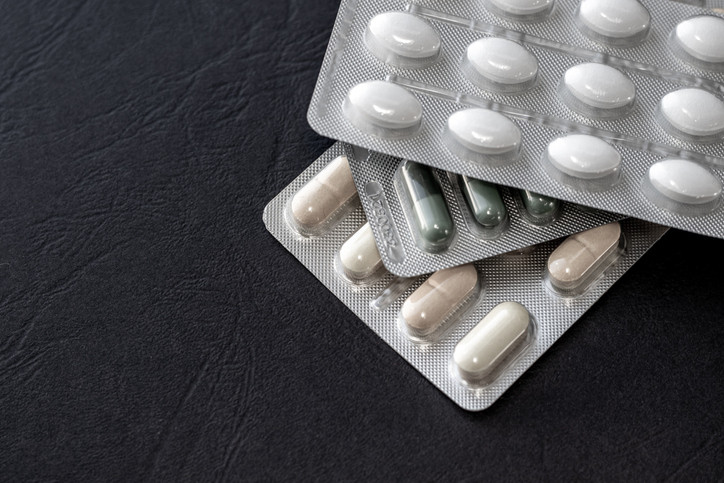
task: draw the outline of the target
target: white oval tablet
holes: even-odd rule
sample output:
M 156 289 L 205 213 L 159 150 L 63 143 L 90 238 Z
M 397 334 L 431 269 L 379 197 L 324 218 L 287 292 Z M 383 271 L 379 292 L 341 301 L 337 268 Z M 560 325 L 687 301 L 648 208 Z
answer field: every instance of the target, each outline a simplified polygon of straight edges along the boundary
M 515 15 L 527 15 L 538 14 L 552 7 L 553 0 L 489 0 L 491 4 L 498 8 L 504 12 Z
M 409 129 L 420 124 L 422 116 L 422 106 L 415 96 L 401 86 L 388 82 L 376 80 L 359 83 L 348 91 L 346 101 L 346 114 L 353 122 L 360 121 L 371 124 L 378 127 L 390 129 Z
M 642 4 L 635 0 L 582 0 L 579 11 L 579 20 L 588 28 L 599 35 L 617 39 L 632 37 L 649 29 L 651 18 L 649 12 Z
M 453 113 L 447 120 L 447 127 L 454 140 L 468 149 L 477 153 L 493 155 L 506 153 L 515 151 L 520 147 L 522 136 L 520 129 L 510 119 L 494 111 L 478 108 L 473 108 Z
M 519 44 L 510 40 L 493 37 L 476 40 L 468 46 L 466 55 L 469 62 L 482 77 L 494 82 L 504 84 L 518 84 L 532 81 L 536 77 L 538 70 L 538 63 L 536 59 L 529 51 Z
M 669 93 L 662 98 L 660 105 L 661 113 L 671 126 L 680 131 L 693 136 L 714 136 L 724 133 L 724 103 L 714 95 L 701 89 L 687 88 Z
M 691 161 L 680 159 L 667 159 L 656 163 L 649 168 L 648 176 L 651 183 L 657 191 L 672 200 L 687 204 L 703 204 L 712 202 L 720 196 L 722 188 L 720 181 L 709 171 L 700 165 Z
M 618 70 L 607 65 L 595 63 L 584 63 L 569 68 L 564 75 L 564 84 L 570 93 L 583 103 L 593 108 L 606 109 L 614 109 L 623 107 L 630 104 L 634 101 L 636 90 L 632 81 L 624 74 Z
M 370 49 L 377 55 L 386 61 L 389 53 L 409 59 L 424 59 L 436 57 L 440 51 L 441 41 L 439 34 L 431 25 L 421 18 L 413 14 L 402 12 L 387 12 L 375 16 L 370 21 L 368 25 L 365 39 Z
M 724 19 L 712 16 L 699 16 L 680 22 L 676 28 L 675 33 L 675 39 L 679 46 L 687 53 L 693 57 L 702 61 L 716 63 L 724 62 Z
M 570 176 L 582 179 L 596 179 L 610 175 L 620 168 L 621 156 L 617 150 L 604 141 L 592 135 L 574 134 L 556 139 L 549 144 L 547 150 L 548 159 L 557 169 Z

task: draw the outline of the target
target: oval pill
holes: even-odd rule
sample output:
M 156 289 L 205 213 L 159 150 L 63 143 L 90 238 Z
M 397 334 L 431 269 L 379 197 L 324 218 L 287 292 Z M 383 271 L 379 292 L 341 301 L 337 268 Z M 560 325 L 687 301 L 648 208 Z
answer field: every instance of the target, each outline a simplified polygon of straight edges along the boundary
M 464 197 L 476 221 L 484 227 L 494 227 L 499 225 L 507 216 L 507 210 L 497 187 L 493 184 L 462 175 L 460 187 Z
M 618 248 L 621 235 L 621 227 L 618 221 L 579 233 L 570 236 L 553 251 L 547 260 L 547 270 L 552 287 L 565 291 L 571 291 L 581 286 L 584 282 L 589 281 L 596 271 L 605 261 L 610 260 L 610 255 Z
M 581 0 L 579 12 L 579 19 L 586 27 L 600 35 L 617 39 L 631 37 L 648 30 L 651 22 L 651 17 L 648 11 L 642 4 L 635 0 Z
M 548 159 L 555 168 L 570 176 L 582 179 L 595 179 L 609 176 L 619 169 L 621 162 L 621 155 L 611 145 L 592 135 L 574 134 L 556 139 L 549 144 L 547 150 Z
M 410 295 L 404 303 L 400 313 L 401 319 L 405 326 L 414 336 L 425 336 L 431 334 L 472 295 L 478 285 L 478 272 L 472 264 L 440 270 L 431 275 L 423 284 Z
M 455 112 L 448 117 L 447 127 L 454 140 L 467 149 L 477 153 L 488 155 L 497 155 L 516 152 L 521 145 L 522 135 L 518 126 L 505 116 L 490 110 L 478 108 L 473 108 Z
M 523 46 L 511 40 L 493 37 L 488 37 L 476 41 L 470 44 L 466 51 L 467 60 L 472 65 L 476 72 L 486 79 L 495 83 L 510 85 L 528 83 L 536 78 L 538 71 L 538 63 L 535 57 Z
M 649 180 L 655 189 L 667 198 L 680 203 L 697 205 L 713 202 L 721 195 L 722 189 L 721 183 L 709 170 L 694 162 L 681 159 L 668 159 L 657 162 L 650 167 L 648 174 Z
M 364 82 L 356 85 L 350 89 L 345 100 L 345 113 L 352 122 L 365 123 L 381 128 L 397 130 L 414 128 L 420 124 L 422 117 L 422 106 L 416 97 L 403 87 L 392 83 L 378 80 Z
M 558 210 L 560 206 L 559 200 L 527 190 L 520 190 L 519 193 L 525 209 L 533 218 L 545 218 L 552 217 Z
M 724 103 L 714 95 L 702 89 L 686 88 L 669 93 L 662 98 L 660 105 L 660 111 L 664 118 L 671 126 L 680 131 L 687 134 L 700 137 L 724 134 Z
M 413 222 L 416 226 L 416 230 L 422 239 L 423 246 L 429 249 L 434 249 L 446 247 L 454 236 L 454 225 L 450 215 L 440 186 L 429 167 L 408 161 L 403 164 L 401 169 L 402 183 L 411 204 Z
M 568 91 L 581 102 L 591 107 L 601 109 L 617 109 L 631 104 L 634 100 L 636 91 L 633 82 L 624 74 L 618 70 L 607 65 L 595 63 L 584 63 L 569 68 L 564 75 L 564 84 Z
M 427 22 L 418 16 L 404 12 L 387 12 L 379 14 L 372 18 L 368 24 L 365 36 L 365 42 L 370 50 L 383 61 L 396 64 L 395 58 L 400 57 L 404 59 L 422 61 L 429 59 L 434 59 L 438 56 L 441 45 L 441 40 L 437 31 Z
M 540 13 L 550 9 L 553 3 L 553 0 L 489 0 L 491 4 L 504 12 L 514 15 L 531 15 Z
M 301 231 L 315 231 L 331 220 L 336 212 L 357 196 L 357 192 L 346 156 L 339 156 L 331 162 L 295 194 L 291 202 L 291 215 L 294 222 Z
M 687 53 L 693 57 L 704 62 L 719 63 L 724 62 L 724 19 L 712 16 L 699 16 L 682 21 L 677 26 L 675 32 L 675 39 L 678 45 Z
M 466 335 L 459 341 L 454 350 L 453 357 L 453 362 L 459 376 L 464 381 L 472 384 L 490 382 L 488 380 L 508 357 L 521 348 L 527 337 L 531 323 L 531 318 L 527 309 L 522 305 L 516 302 L 503 302 L 495 307 Z
M 341 247 L 339 253 L 340 262 L 345 275 L 351 279 L 357 281 L 366 279 L 380 268 L 382 263 L 381 257 L 377 248 L 373 233 L 369 223 L 365 223 L 362 227 L 353 234 Z

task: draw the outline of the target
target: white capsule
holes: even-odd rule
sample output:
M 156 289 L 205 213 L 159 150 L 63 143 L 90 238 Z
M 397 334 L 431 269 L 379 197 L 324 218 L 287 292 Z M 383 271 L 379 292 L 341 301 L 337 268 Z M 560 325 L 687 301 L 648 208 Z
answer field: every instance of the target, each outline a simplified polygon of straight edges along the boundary
M 591 107 L 601 109 L 615 109 L 630 105 L 634 101 L 636 90 L 632 81 L 624 74 L 618 70 L 607 65 L 595 63 L 584 63 L 569 68 L 564 75 L 564 84 L 568 91 L 581 102 Z
M 701 89 L 687 88 L 672 92 L 663 97 L 660 104 L 661 113 L 667 122 L 676 129 L 692 136 L 714 136 L 724 133 L 724 103 L 714 95 Z
M 536 59 L 529 51 L 519 44 L 510 40 L 493 37 L 489 37 L 475 41 L 468 46 L 466 54 L 468 62 L 472 65 L 478 74 L 493 82 L 503 84 L 517 84 L 530 82 L 536 77 L 538 70 L 538 63 Z
M 377 80 L 372 80 L 355 85 L 348 91 L 344 107 L 345 113 L 352 122 L 359 125 L 370 125 L 380 128 L 395 130 L 407 130 L 419 126 L 422 116 L 422 106 L 415 96 L 401 86 L 388 82 Z
M 621 162 L 621 156 L 617 150 L 603 140 L 590 135 L 575 134 L 556 139 L 549 144 L 547 150 L 548 159 L 558 170 L 570 176 L 582 179 L 597 179 L 611 175 L 619 169 Z
M 489 155 L 496 155 L 514 152 L 518 150 L 521 144 L 522 136 L 520 129 L 508 118 L 494 111 L 478 108 L 472 108 L 453 113 L 447 120 L 447 127 L 453 139 L 466 148 L 477 153 Z
M 720 182 L 710 171 L 698 164 L 691 161 L 680 159 L 667 159 L 656 163 L 649 168 L 648 176 L 651 183 L 657 191 L 671 200 L 682 203 L 698 205 L 713 202 L 721 195 L 722 187 Z
M 681 22 L 677 26 L 675 32 L 675 39 L 679 46 L 687 53 L 693 57 L 705 62 L 718 63 L 724 62 L 724 19 L 712 16 L 698 16 Z
M 340 262 L 345 275 L 349 278 L 356 281 L 363 280 L 376 272 L 381 266 L 382 262 L 381 257 L 377 248 L 373 233 L 369 223 L 365 223 L 362 227 L 349 238 L 341 247 L 339 253 Z
M 648 11 L 642 4 L 635 0 L 582 0 L 579 11 L 579 19 L 587 28 L 600 35 L 611 38 L 618 39 L 632 37 L 648 30 L 650 26 L 651 17 Z
M 433 60 L 438 56 L 441 45 L 441 40 L 439 34 L 428 22 L 413 14 L 402 12 L 387 12 L 375 16 L 369 22 L 365 35 L 365 41 L 367 46 L 377 57 L 386 62 L 405 67 L 426 61 Z
M 553 0 L 489 0 L 490 3 L 502 11 L 514 15 L 531 15 L 540 13 L 550 9 L 553 3 Z

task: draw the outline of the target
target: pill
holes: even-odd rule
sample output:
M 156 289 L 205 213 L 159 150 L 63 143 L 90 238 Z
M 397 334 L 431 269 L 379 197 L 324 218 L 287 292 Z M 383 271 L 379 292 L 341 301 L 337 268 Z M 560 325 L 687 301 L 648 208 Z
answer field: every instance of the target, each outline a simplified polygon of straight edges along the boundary
M 506 13 L 514 15 L 531 15 L 541 13 L 551 8 L 554 0 L 489 0 L 491 4 Z
M 632 103 L 635 97 L 635 87 L 632 81 L 624 74 L 618 70 L 607 65 L 595 63 L 584 63 L 569 68 L 564 75 L 564 85 L 572 95 L 581 102 L 591 107 L 601 109 L 615 109 L 624 107 Z
M 496 83 L 509 85 L 527 83 L 535 79 L 538 71 L 538 63 L 536 59 L 529 51 L 519 44 L 510 40 L 493 37 L 476 40 L 468 46 L 466 53 L 467 60 L 472 65 L 476 72 L 486 79 Z
M 507 217 L 507 210 L 496 185 L 465 176 L 461 176 L 461 190 L 468 206 L 474 217 L 477 222 L 484 227 L 494 227 L 499 225 Z
M 433 60 L 438 56 L 441 45 L 441 39 L 436 30 L 427 22 L 418 16 L 404 12 L 387 12 L 374 16 L 368 24 L 365 36 L 365 42 L 367 46 L 377 57 L 386 62 L 405 65 L 407 60 L 420 61 Z
M 517 152 L 521 145 L 522 135 L 518 126 L 505 116 L 490 110 L 478 108 L 473 108 L 456 112 L 449 116 L 447 123 L 448 130 L 454 140 L 467 149 L 477 153 L 488 155 L 498 155 Z
M 649 12 L 642 4 L 635 0 L 581 0 L 579 12 L 579 19 L 587 28 L 600 35 L 607 37 L 618 39 L 630 37 L 646 32 L 650 26 L 651 18 Z
M 548 159 L 555 168 L 572 177 L 583 179 L 595 179 L 609 176 L 619 169 L 621 162 L 621 155 L 610 145 L 604 141 L 592 135 L 574 134 L 556 139 L 549 144 L 547 150 Z
M 336 212 L 357 196 L 357 192 L 346 156 L 339 156 L 331 162 L 295 194 L 291 202 L 291 215 L 294 222 L 299 229 L 307 232 L 317 230 L 323 226 L 333 218 Z
M 722 184 L 709 170 L 694 162 L 681 159 L 666 159 L 653 164 L 649 169 L 648 176 L 652 186 L 660 193 L 671 200 L 682 203 L 696 205 L 709 203 L 715 201 L 722 193 Z
M 454 225 L 446 204 L 440 185 L 429 167 L 412 162 L 406 161 L 401 168 L 402 186 L 408 197 L 412 208 L 411 221 L 415 226 L 415 230 L 422 239 L 421 244 L 428 249 L 437 249 L 446 247 L 450 242 L 454 234 Z
M 677 25 L 675 32 L 675 39 L 678 45 L 687 53 L 693 57 L 704 62 L 719 63 L 724 62 L 724 19 L 712 16 L 699 16 L 683 21 Z
M 533 218 L 542 218 L 546 219 L 555 215 L 559 208 L 560 204 L 559 200 L 527 190 L 520 190 L 519 193 L 525 209 Z
M 472 384 L 490 382 L 489 378 L 495 374 L 502 366 L 506 359 L 522 348 L 530 329 L 531 319 L 529 312 L 524 306 L 516 302 L 503 302 L 495 307 L 469 332 L 459 341 L 454 350 L 453 357 L 453 362 L 458 374 L 463 381 Z
M 367 278 L 381 268 L 382 261 L 369 223 L 365 223 L 362 227 L 353 234 L 341 247 L 339 253 L 340 262 L 345 275 L 349 278 L 356 281 L 363 280 Z
M 411 129 L 419 126 L 422 116 L 422 106 L 415 96 L 401 86 L 388 82 L 376 80 L 359 83 L 350 89 L 345 100 L 344 110 L 346 115 L 353 123 L 362 124 L 368 124 L 380 128 L 395 130 Z
M 686 88 L 669 93 L 662 98 L 660 105 L 661 112 L 665 120 L 674 128 L 689 135 L 701 137 L 706 136 L 716 136 L 724 133 L 724 103 L 714 95 L 701 89 L 691 88 Z
M 440 270 L 432 275 L 406 299 L 402 307 L 400 314 L 402 321 L 411 334 L 418 336 L 425 336 L 431 334 L 474 293 L 478 285 L 478 274 L 473 264 L 471 264 Z
M 553 287 L 565 291 L 572 291 L 579 287 L 591 278 L 606 261 L 611 261 L 611 254 L 617 250 L 621 236 L 621 226 L 617 221 L 609 224 L 598 227 L 570 236 L 553 251 L 547 260 L 547 270 L 550 282 Z

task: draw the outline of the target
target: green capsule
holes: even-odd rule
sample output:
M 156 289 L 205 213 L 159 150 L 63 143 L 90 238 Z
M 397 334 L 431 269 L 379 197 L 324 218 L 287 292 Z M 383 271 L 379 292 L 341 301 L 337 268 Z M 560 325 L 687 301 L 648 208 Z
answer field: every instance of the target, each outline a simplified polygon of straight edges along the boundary
M 430 251 L 445 249 L 451 242 L 454 232 L 454 225 L 446 204 L 440 185 L 429 167 L 412 162 L 406 161 L 401 168 L 402 185 L 409 199 L 412 209 L 412 221 L 420 238 L 418 245 L 423 249 Z
M 496 185 L 465 176 L 461 176 L 460 183 L 461 190 L 469 208 L 477 222 L 484 227 L 489 228 L 497 226 L 507 217 L 507 211 Z
M 556 215 L 560 207 L 560 201 L 556 199 L 529 191 L 530 190 L 520 190 L 520 196 L 526 211 L 532 220 L 544 223 L 552 220 Z

